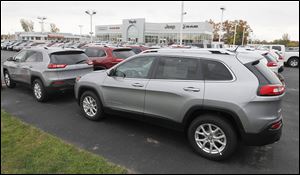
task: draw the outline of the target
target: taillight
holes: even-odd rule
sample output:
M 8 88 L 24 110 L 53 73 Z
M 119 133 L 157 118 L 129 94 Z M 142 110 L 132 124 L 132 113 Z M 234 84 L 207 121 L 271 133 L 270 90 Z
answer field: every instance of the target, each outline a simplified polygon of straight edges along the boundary
M 267 63 L 267 66 L 270 67 L 276 67 L 277 65 L 277 63 L 273 61 L 271 61 Z
M 285 87 L 282 85 L 266 85 L 259 88 L 259 95 L 262 96 L 274 96 L 283 94 L 285 91 Z
M 50 63 L 48 66 L 49 69 L 55 69 L 64 68 L 68 65 L 66 64 L 54 64 Z
M 89 65 L 93 65 L 93 61 L 92 60 L 88 60 L 86 63 Z
M 283 56 L 280 55 L 279 58 L 279 60 L 284 60 Z
M 270 128 L 272 130 L 276 130 L 281 128 L 282 126 L 282 120 L 281 120 L 279 121 L 278 121 L 272 124 Z

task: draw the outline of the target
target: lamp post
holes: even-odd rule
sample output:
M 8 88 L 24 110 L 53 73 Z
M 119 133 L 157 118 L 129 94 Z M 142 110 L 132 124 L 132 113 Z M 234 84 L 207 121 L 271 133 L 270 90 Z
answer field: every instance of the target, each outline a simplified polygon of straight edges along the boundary
M 238 23 L 236 23 L 235 26 L 234 37 L 233 41 L 233 45 L 235 45 L 236 39 L 236 32 Z
M 243 28 L 242 43 L 242 46 L 244 46 L 244 36 L 246 27 Z
M 96 14 L 96 11 L 90 10 L 84 12 L 89 15 L 90 15 L 90 32 L 91 38 L 90 42 L 92 43 L 93 39 L 92 38 L 93 33 L 92 28 L 92 16 Z
M 80 36 L 82 36 L 82 29 L 83 25 L 78 25 L 78 26 L 80 29 Z
M 40 22 L 41 26 L 41 33 L 45 32 L 44 31 L 44 20 L 48 19 L 45 17 L 38 17 L 36 18 L 40 20 L 39 24 Z
M 221 39 L 223 27 L 223 14 L 226 9 L 225 6 L 221 6 L 220 8 L 222 12 L 221 17 L 221 24 L 219 36 L 219 42 L 221 42 Z
M 183 25 L 183 16 L 187 14 L 188 13 L 184 12 L 184 1 L 182 1 L 181 8 L 181 17 L 180 32 L 180 45 L 182 45 L 182 39 Z

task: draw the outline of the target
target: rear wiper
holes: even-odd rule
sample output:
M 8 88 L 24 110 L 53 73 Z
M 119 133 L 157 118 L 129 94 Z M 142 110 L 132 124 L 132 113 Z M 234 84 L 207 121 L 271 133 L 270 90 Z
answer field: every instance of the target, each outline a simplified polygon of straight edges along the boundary
M 86 60 L 82 60 L 78 61 L 74 64 L 78 64 L 81 63 L 85 61 L 88 61 Z

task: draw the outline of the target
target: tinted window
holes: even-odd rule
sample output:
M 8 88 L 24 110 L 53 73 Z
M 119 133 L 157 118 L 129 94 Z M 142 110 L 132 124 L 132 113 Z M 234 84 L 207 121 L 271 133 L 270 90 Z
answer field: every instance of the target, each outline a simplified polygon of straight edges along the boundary
M 113 52 L 112 52 L 114 57 L 118 58 L 125 59 L 131 56 L 135 55 L 135 54 L 131 49 L 129 50 L 125 49 L 127 50 L 123 49 L 116 49 L 118 50 L 113 50 Z
M 120 65 L 121 66 L 117 67 L 115 76 L 122 77 L 123 77 L 124 74 L 126 78 L 147 78 L 148 76 L 149 71 L 153 62 L 155 58 L 153 57 L 139 57 L 141 58 L 136 58 L 125 63 Z
M 198 80 L 200 79 L 200 75 L 198 70 L 199 64 L 199 60 L 190 58 L 191 59 L 185 58 L 165 57 L 163 57 L 159 59 L 159 61 L 158 66 L 156 72 L 155 78 L 158 79 L 171 79 L 190 80 Z
M 97 48 L 99 49 L 95 48 L 87 48 L 86 47 L 85 52 L 88 57 L 104 57 L 106 56 L 105 52 L 101 49 Z
M 205 80 L 232 80 L 233 78 L 232 74 L 230 72 L 224 64 L 220 62 L 216 61 L 206 60 L 202 60 L 202 67 L 205 78 Z
M 66 64 L 70 65 L 75 64 L 85 63 L 85 62 L 88 58 L 86 54 L 82 52 L 56 52 L 58 53 L 53 53 L 50 55 L 51 61 L 51 63 L 58 64 Z
M 143 51 L 139 48 L 132 48 L 132 51 L 136 54 L 140 53 L 141 52 Z
M 14 58 L 15 61 L 20 62 L 22 59 L 23 61 L 26 55 L 26 51 L 21 51 L 23 52 L 18 53 Z
M 245 66 L 256 75 L 257 79 L 258 78 L 260 85 L 273 84 L 281 84 L 281 82 L 277 75 L 270 69 L 261 61 L 256 61 L 251 63 L 247 63 Z
M 272 46 L 272 49 L 276 50 L 281 51 L 281 47 L 279 46 Z
M 27 57 L 25 61 L 28 62 L 42 62 L 43 61 L 43 57 L 41 53 L 37 52 L 29 52 L 27 55 Z

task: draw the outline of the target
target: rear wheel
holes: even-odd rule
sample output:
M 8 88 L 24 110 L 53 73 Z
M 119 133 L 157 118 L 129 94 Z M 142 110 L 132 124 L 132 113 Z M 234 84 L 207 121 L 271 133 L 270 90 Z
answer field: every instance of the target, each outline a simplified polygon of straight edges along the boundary
M 10 75 L 7 70 L 5 71 L 4 72 L 4 81 L 5 83 L 8 88 L 13 88 L 17 85 L 16 84 L 11 78 Z
M 291 67 L 298 67 L 299 65 L 299 58 L 293 57 L 288 60 L 288 65 Z
M 98 97 L 94 92 L 90 91 L 87 91 L 83 93 L 80 98 L 80 105 L 81 109 L 85 116 L 87 118 L 90 120 L 96 121 L 100 120 L 104 118 L 104 116 L 101 103 L 99 98 Z
M 37 79 L 35 79 L 32 84 L 33 94 L 35 98 L 38 102 L 43 102 L 47 101 L 48 97 L 47 91 L 46 90 L 41 80 Z
M 202 156 L 208 159 L 215 160 L 223 160 L 227 158 L 232 155 L 236 148 L 237 144 L 237 135 L 230 123 L 226 120 L 214 115 L 206 115 L 204 116 L 200 116 L 193 121 L 190 126 L 188 132 L 188 138 L 190 143 L 196 152 Z

